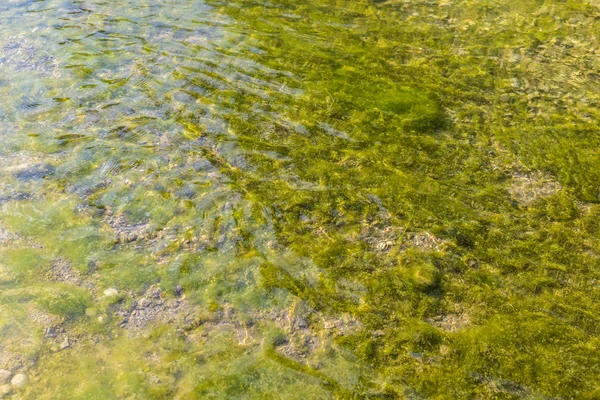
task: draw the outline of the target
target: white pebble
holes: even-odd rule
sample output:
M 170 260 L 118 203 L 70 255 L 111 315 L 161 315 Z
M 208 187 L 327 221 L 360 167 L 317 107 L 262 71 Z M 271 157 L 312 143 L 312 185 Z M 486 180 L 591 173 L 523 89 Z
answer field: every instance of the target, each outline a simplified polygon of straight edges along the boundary
M 28 383 L 28 379 L 26 375 L 24 374 L 17 374 L 12 378 L 11 382 L 12 386 L 18 389 L 22 389 L 25 388 Z
M 104 296 L 109 297 L 118 296 L 118 290 L 114 288 L 108 288 L 110 289 L 106 289 L 103 293 L 104 293 Z
M 60 348 L 62 350 L 64 350 L 70 347 L 70 343 L 68 339 L 69 338 L 65 338 L 65 340 L 61 343 Z
M 5 385 L 0 386 L 0 398 L 9 394 L 12 393 L 13 389 L 9 384 L 5 384 Z

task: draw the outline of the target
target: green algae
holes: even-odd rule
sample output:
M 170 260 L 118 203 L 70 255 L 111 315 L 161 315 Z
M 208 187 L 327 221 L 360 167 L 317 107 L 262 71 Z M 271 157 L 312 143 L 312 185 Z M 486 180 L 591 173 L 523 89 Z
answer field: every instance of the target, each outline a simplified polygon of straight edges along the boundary
M 23 30 L 17 37 L 7 24 L 2 41 L 0 179 L 0 367 L 30 374 L 31 385 L 14 398 L 258 398 L 595 398 L 599 396 L 598 267 L 598 83 L 598 4 L 575 1 L 324 1 L 133 1 L 76 3 L 49 0 L 0 5 L 0 13 Z M 108 288 L 118 289 L 118 296 L 103 295 Z M 153 300 L 150 313 L 140 304 Z

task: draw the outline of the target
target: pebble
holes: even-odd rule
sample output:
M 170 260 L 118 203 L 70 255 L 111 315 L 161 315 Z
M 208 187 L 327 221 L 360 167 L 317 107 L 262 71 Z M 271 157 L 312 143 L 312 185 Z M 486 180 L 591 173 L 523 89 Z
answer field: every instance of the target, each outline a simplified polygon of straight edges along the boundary
M 4 385 L 10 382 L 12 375 L 11 371 L 0 369 L 0 385 Z
M 296 317 L 296 319 L 295 321 L 298 327 L 302 329 L 304 329 L 308 327 L 308 323 L 306 319 L 301 317 Z
M 175 299 L 169 299 L 165 304 L 165 308 L 177 308 L 179 304 L 179 301 Z
M 336 326 L 335 322 L 332 322 L 328 321 L 324 323 L 324 328 L 327 329 L 332 329 L 336 327 Z
M 65 340 L 61 343 L 60 348 L 62 350 L 66 349 L 70 347 L 70 343 L 68 339 L 69 338 L 65 338 Z
M 449 347 L 445 345 L 441 345 L 440 348 L 440 354 L 443 356 L 445 356 L 449 354 L 450 353 L 450 349 Z
M 22 389 L 26 387 L 28 383 L 28 379 L 26 375 L 21 373 L 17 374 L 12 378 L 11 383 L 13 387 L 18 389 Z
M 96 316 L 97 312 L 97 309 L 95 308 L 86 308 L 85 312 L 86 316 L 91 317 L 92 317 Z
M 52 338 L 56 337 L 56 333 L 57 333 L 55 328 L 54 327 L 50 327 L 49 329 L 48 327 L 45 334 L 47 338 L 48 337 Z
M 152 303 L 153 302 L 149 299 L 143 299 L 140 303 L 140 307 L 142 308 L 146 308 L 150 306 Z
M 0 387 L 0 398 L 5 396 L 11 394 L 13 389 L 12 388 L 10 385 L 6 384 L 1 386 Z
M 114 288 L 110 288 L 108 289 L 107 289 L 103 292 L 104 296 L 109 297 L 119 296 L 118 295 L 118 290 Z
M 95 260 L 90 260 L 88 263 L 88 268 L 89 272 L 93 272 L 92 273 L 97 271 L 99 266 L 97 261 Z

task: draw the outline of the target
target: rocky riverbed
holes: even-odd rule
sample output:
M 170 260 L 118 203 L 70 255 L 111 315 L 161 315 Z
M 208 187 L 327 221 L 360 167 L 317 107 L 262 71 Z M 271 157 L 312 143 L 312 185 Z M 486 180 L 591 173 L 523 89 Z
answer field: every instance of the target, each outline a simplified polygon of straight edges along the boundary
M 9 0 L 0 3 L 0 269 L 0 396 L 9 399 L 347 399 L 497 399 L 593 399 L 599 397 L 598 271 L 600 267 L 600 157 L 598 152 L 600 13 L 598 1 L 421 0 L 389 1 L 120 0 L 116 1 Z

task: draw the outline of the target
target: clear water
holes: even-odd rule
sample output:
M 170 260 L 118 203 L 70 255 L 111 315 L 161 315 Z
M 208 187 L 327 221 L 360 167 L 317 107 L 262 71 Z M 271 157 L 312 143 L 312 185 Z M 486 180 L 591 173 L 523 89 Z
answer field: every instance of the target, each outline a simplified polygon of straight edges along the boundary
M 359 1 L 73 0 L 4 0 L 0 7 L 0 369 L 28 376 L 25 388 L 1 387 L 8 399 L 323 399 L 328 398 L 489 399 L 591 399 L 600 397 L 600 275 L 599 198 L 600 4 L 596 1 L 524 0 Z

